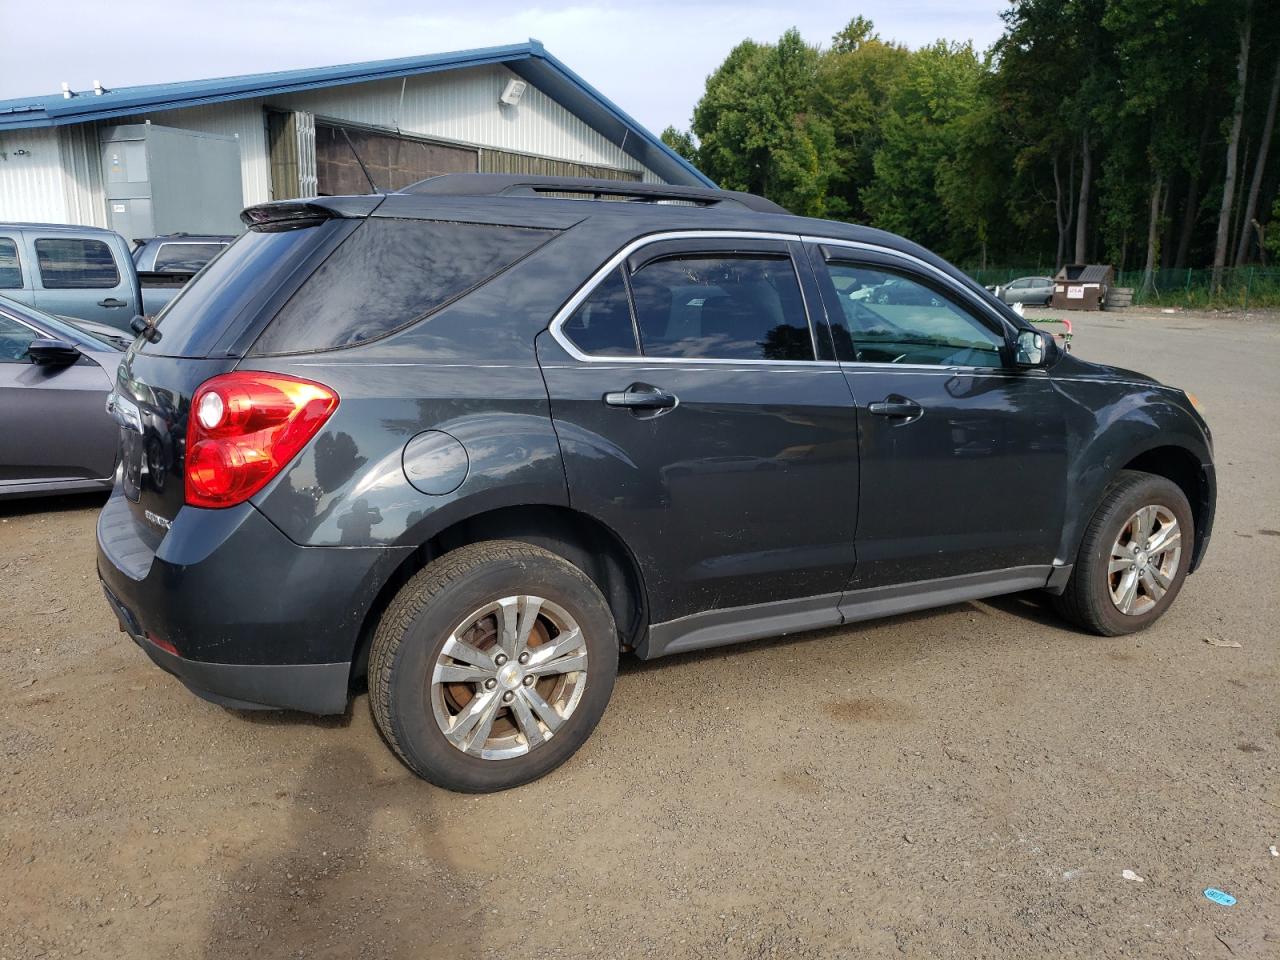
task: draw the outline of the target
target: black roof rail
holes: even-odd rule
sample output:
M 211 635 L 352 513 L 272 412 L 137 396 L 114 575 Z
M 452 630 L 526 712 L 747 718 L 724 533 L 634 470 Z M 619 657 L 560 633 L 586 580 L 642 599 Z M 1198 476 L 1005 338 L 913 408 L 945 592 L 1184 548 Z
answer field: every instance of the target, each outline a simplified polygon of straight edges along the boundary
M 788 214 L 787 210 L 767 199 L 753 194 L 705 187 L 694 187 L 592 178 L 511 174 L 460 173 L 436 176 L 410 185 L 398 192 L 403 194 L 449 196 L 536 196 L 540 194 L 582 194 L 594 199 L 607 198 L 627 199 L 638 202 L 680 201 L 703 206 L 731 205 L 762 213 Z

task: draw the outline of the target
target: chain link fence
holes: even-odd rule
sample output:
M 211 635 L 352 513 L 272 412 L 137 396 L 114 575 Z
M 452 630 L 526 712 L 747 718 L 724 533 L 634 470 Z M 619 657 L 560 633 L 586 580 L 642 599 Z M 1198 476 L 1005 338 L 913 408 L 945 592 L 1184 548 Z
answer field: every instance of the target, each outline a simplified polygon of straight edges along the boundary
M 1117 271 L 1116 286 L 1132 288 L 1134 292 L 1133 304 L 1138 305 L 1221 308 L 1280 307 L 1280 267 L 1247 266 L 1223 269 L 1220 287 L 1214 289 L 1212 269 L 1162 269 L 1155 272 L 1153 290 L 1143 290 L 1144 270 Z M 1002 267 L 965 270 L 969 275 L 984 286 L 1004 285 L 1022 276 L 1052 276 L 1053 272 L 1040 267 Z

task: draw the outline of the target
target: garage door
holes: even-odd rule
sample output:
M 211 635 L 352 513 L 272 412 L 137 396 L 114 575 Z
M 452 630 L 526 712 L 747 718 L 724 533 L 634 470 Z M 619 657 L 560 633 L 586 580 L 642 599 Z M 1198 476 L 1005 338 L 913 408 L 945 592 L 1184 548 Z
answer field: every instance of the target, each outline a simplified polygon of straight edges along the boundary
M 443 174 L 478 171 L 478 150 L 430 142 L 352 127 L 344 127 L 316 121 L 316 165 L 318 193 L 322 196 L 350 195 L 370 193 L 369 184 L 353 153 L 353 146 L 379 188 L 395 191 L 426 178 Z

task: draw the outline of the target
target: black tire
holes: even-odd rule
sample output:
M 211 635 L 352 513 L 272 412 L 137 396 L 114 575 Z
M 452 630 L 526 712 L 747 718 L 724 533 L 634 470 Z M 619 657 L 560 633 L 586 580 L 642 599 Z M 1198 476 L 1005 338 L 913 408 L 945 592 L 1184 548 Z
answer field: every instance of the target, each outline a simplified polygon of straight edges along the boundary
M 1052 600 L 1060 615 L 1077 626 L 1101 636 L 1118 636 L 1143 630 L 1160 618 L 1178 594 L 1186 577 L 1194 548 L 1194 523 L 1191 508 L 1181 489 L 1165 477 L 1133 471 L 1123 471 L 1108 489 L 1085 531 L 1071 576 L 1063 593 Z M 1181 534 L 1181 554 L 1169 587 L 1152 608 L 1139 615 L 1122 614 L 1111 597 L 1108 568 L 1112 547 L 1125 524 L 1136 511 L 1147 505 L 1162 506 L 1169 510 L 1177 521 Z
M 614 619 L 598 588 L 584 573 L 561 557 L 533 545 L 514 541 L 489 541 L 462 547 L 430 562 L 401 589 L 383 615 L 372 641 L 368 673 L 370 701 L 375 721 L 391 748 L 413 773 L 443 788 L 477 794 L 511 788 L 545 775 L 573 755 L 588 738 L 605 710 L 616 676 L 619 646 Z M 463 752 L 446 738 L 435 718 L 430 697 L 432 671 L 450 634 L 470 613 L 499 598 L 522 593 L 534 594 L 559 605 L 576 620 L 587 645 L 586 685 L 580 701 L 554 735 L 522 756 L 508 759 L 483 759 Z

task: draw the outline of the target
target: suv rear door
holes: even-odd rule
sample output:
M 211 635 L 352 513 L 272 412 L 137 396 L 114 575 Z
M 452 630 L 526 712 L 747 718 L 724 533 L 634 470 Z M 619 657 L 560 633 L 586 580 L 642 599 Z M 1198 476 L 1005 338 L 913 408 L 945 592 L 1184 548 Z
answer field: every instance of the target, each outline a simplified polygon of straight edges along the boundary
M 838 623 L 838 599 L 853 570 L 858 473 L 856 420 L 850 392 L 835 362 L 825 323 L 807 316 L 806 299 L 817 301 L 811 275 L 795 257 L 800 245 L 759 235 L 726 233 L 689 239 L 643 239 L 620 252 L 571 300 L 537 344 L 564 458 L 571 503 L 609 524 L 638 556 L 649 596 L 650 655 L 714 643 L 717 629 L 733 625 L 733 639 L 743 639 L 742 620 L 783 618 L 789 630 Z

